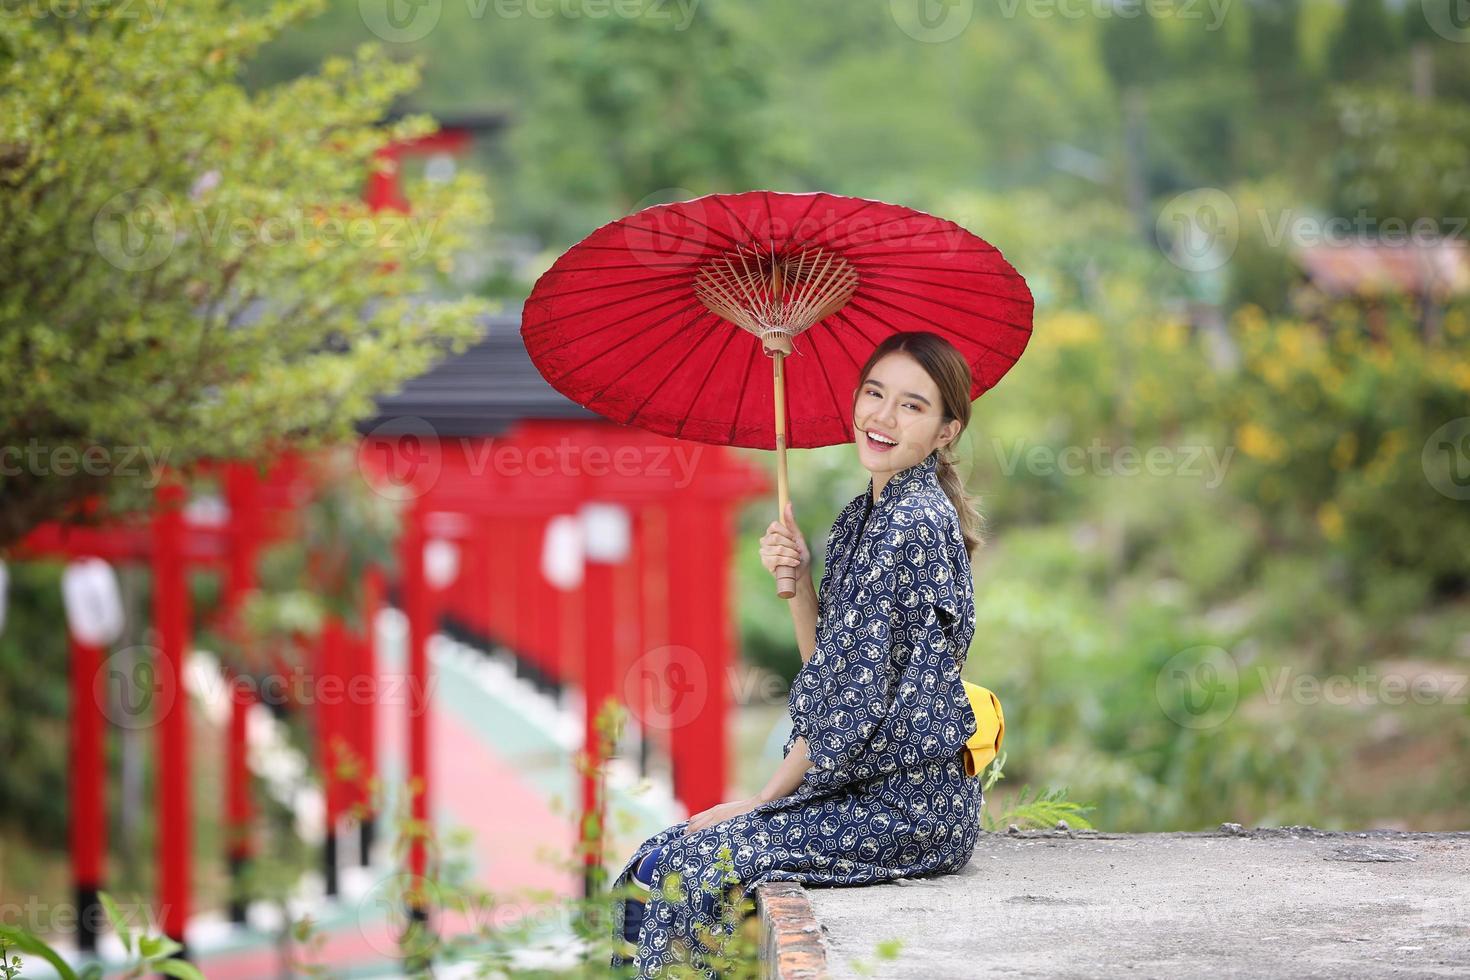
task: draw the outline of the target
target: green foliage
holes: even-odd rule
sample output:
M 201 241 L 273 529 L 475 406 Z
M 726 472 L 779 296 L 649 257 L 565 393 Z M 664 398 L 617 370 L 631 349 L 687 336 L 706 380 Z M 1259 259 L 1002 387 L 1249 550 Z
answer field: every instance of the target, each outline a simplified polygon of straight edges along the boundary
M 567 16 L 548 20 L 528 70 L 541 82 L 528 90 L 523 113 L 510 138 L 521 189 L 516 204 L 536 207 L 521 214 L 538 222 L 537 230 L 559 239 L 585 234 L 589 226 L 647 205 L 718 190 L 740 190 L 757 184 L 779 160 L 780 146 L 765 112 L 769 94 L 765 75 L 771 56 L 716 3 L 694 11 L 687 21 L 674 15 L 675 6 L 649 7 L 642 16 L 588 16 L 581 0 L 570 0 Z
M 1383 0 L 1346 0 L 1343 16 L 1328 50 L 1328 69 L 1332 78 L 1339 81 L 1369 76 L 1401 48 L 1401 39 L 1398 22 L 1394 20 Z
M 1470 166 L 1464 149 L 1470 144 L 1470 109 L 1456 102 L 1421 102 L 1396 91 L 1356 87 L 1336 91 L 1331 104 L 1337 129 L 1328 166 L 1332 181 L 1333 205 L 1340 214 L 1351 216 L 1363 210 L 1374 223 L 1367 233 L 1378 234 L 1389 218 L 1404 222 L 1396 234 L 1401 241 L 1416 221 L 1428 223 L 1431 233 L 1441 231 L 1463 238 L 1468 234 L 1463 222 L 1470 213 Z M 1428 237 L 1414 227 L 1416 238 Z
M 413 213 L 371 212 L 360 198 L 376 149 L 433 128 L 423 115 L 381 124 L 392 103 L 418 83 L 418 65 L 395 62 L 374 44 L 326 60 L 318 72 L 249 93 L 235 80 L 241 66 L 260 45 L 322 7 L 319 0 L 285 0 L 254 16 L 220 0 L 185 0 L 142 23 L 133 4 L 89 3 L 71 18 L 13 13 L 0 21 L 0 264 L 6 271 L 0 295 L 0 430 L 33 439 L 42 456 L 0 477 L 0 546 L 88 495 L 107 489 L 134 504 L 159 481 L 163 467 L 186 467 L 201 457 L 236 458 L 264 454 L 285 438 L 301 449 L 348 435 L 378 395 L 474 338 L 483 300 L 425 301 L 489 211 L 480 179 L 470 174 L 407 187 Z
M 109 922 L 121 941 L 130 959 L 115 976 L 131 980 L 155 973 L 186 980 L 204 980 L 202 973 L 190 963 L 175 956 L 184 948 L 168 936 L 148 933 L 138 934 L 133 931 L 111 895 L 101 891 L 99 898 Z M 62 980 L 102 980 L 103 966 L 96 962 L 89 963 L 80 970 L 74 970 L 61 954 L 27 930 L 7 924 L 0 924 L 0 962 L 4 962 L 4 953 L 7 945 L 18 952 L 27 953 L 45 960 Z M 22 963 L 18 957 L 13 957 L 5 967 L 5 977 L 19 976 Z
M 68 691 L 68 659 L 60 583 L 60 564 L 52 562 L 9 563 L 10 584 L 4 627 L 0 634 L 0 738 L 0 822 L 40 848 L 62 850 L 66 844 L 66 784 Z M 7 872 L 19 856 L 6 852 Z

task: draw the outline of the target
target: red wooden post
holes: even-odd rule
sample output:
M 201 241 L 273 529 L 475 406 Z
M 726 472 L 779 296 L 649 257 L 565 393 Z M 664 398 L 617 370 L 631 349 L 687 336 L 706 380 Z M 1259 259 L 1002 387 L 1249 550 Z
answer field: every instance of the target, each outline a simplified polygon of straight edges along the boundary
M 728 699 L 726 673 L 732 647 L 727 596 L 730 537 L 727 505 L 721 501 L 681 498 L 669 506 L 669 542 L 700 540 L 699 549 L 672 546 L 668 549 L 670 630 L 673 657 L 686 661 L 680 668 L 671 664 L 663 676 L 671 750 L 673 758 L 675 793 L 692 814 L 723 801 L 727 771 L 727 729 Z M 684 698 L 696 698 L 695 710 L 679 710 Z
M 224 671 L 230 694 L 230 716 L 226 737 L 226 791 L 224 829 L 227 862 L 232 888 L 229 903 L 229 920 L 240 925 L 246 922 L 246 901 L 242 890 L 247 865 L 254 851 L 250 828 L 253 817 L 248 768 L 248 716 L 255 697 L 249 685 L 241 682 L 233 667 L 226 663 Z M 231 536 L 226 577 L 226 628 L 240 647 L 248 640 L 241 618 L 245 599 L 256 586 L 255 562 L 262 533 L 259 505 L 259 479 L 252 465 L 233 462 L 226 470 L 226 485 L 231 517 Z
M 79 918 L 79 946 L 84 952 L 95 953 L 98 930 L 101 924 L 98 893 L 104 883 L 104 864 L 107 842 L 104 797 L 105 763 L 105 737 L 102 709 L 94 695 L 94 682 L 102 664 L 103 650 L 98 646 L 83 642 L 72 633 L 70 640 L 71 685 L 69 794 L 70 816 L 69 832 L 73 879 Z
M 408 790 L 411 797 L 410 813 L 415 826 L 409 849 L 409 873 L 413 882 L 408 899 L 408 913 L 412 919 L 422 922 L 428 921 L 427 899 L 423 887 L 427 864 L 426 836 L 432 832 L 430 803 L 429 732 L 428 641 L 434 629 L 433 605 L 424 572 L 424 515 L 421 507 L 413 506 L 407 511 L 400 538 L 400 585 L 404 609 L 408 622 Z
M 325 807 L 324 866 L 326 895 L 335 897 L 339 893 L 338 870 L 338 830 L 344 806 L 344 787 L 341 772 L 343 761 L 341 749 L 344 730 L 344 703 L 346 696 L 346 681 L 344 668 L 346 636 L 341 620 L 334 615 L 328 615 L 318 638 L 313 703 L 316 722 L 318 756 L 321 764 Z
M 160 916 L 165 934 L 184 945 L 190 897 L 190 853 L 191 823 L 189 791 L 189 701 L 183 678 L 188 643 L 190 607 L 184 550 L 184 488 L 174 482 L 159 486 L 153 526 L 154 544 L 152 555 L 154 622 L 158 640 L 156 664 L 158 690 L 175 692 L 170 704 L 166 703 L 161 717 L 156 717 L 159 807 L 158 839 Z
M 584 756 L 589 770 L 583 773 L 580 839 L 584 846 L 584 894 L 589 898 L 600 891 L 602 875 L 602 847 L 606 835 L 602 764 L 604 759 L 597 719 L 607 702 L 618 694 L 615 688 L 619 672 L 620 619 L 629 613 L 620 603 L 619 567 L 627 564 L 631 533 L 628 512 L 620 506 L 589 502 L 582 510 L 585 548 L 584 583 L 584 634 L 586 639 L 584 669 Z
M 584 705 L 584 754 L 589 770 L 581 775 L 581 820 L 579 838 L 584 847 L 584 893 L 588 898 L 596 894 L 599 882 L 595 874 L 601 870 L 601 834 L 593 838 L 594 823 L 599 828 L 603 818 L 600 786 L 596 777 L 601 761 L 596 716 L 613 691 L 615 650 L 611 628 L 617 612 L 614 584 L 614 566 L 602 562 L 588 561 L 584 574 L 584 640 L 583 681 Z
M 385 591 L 384 574 L 381 568 L 375 565 L 368 569 L 363 585 L 362 608 L 363 626 L 358 641 L 360 645 L 357 669 L 365 681 L 358 685 L 363 702 L 356 707 L 356 748 L 361 764 L 361 782 L 356 801 L 360 808 L 360 864 L 365 867 L 371 865 L 371 852 L 375 836 L 377 815 L 374 808 L 373 790 L 377 776 L 376 749 L 376 708 L 379 688 L 378 677 L 375 624 Z

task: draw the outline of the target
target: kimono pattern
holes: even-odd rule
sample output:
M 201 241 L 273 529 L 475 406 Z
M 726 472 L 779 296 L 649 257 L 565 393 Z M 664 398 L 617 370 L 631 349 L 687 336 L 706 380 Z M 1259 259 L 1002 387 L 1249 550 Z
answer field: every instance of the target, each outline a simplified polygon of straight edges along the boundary
M 793 881 L 822 886 L 855 886 L 961 870 L 971 859 L 980 828 L 981 778 L 966 776 L 960 752 L 977 725 L 961 676 L 975 625 L 972 572 L 957 513 L 937 482 L 937 452 L 890 477 L 874 503 L 871 484 L 840 511 L 827 538 L 814 651 L 795 677 L 787 702 L 793 729 L 782 750 L 787 756 L 799 735 L 806 738 L 812 764 L 793 793 L 688 835 L 685 820 L 643 841 L 612 884 L 625 887 L 644 857 L 658 848 L 632 964 L 636 977 L 720 976 L 710 961 L 710 938 L 728 936 L 739 925 L 737 907 L 763 881 Z M 615 942 L 624 939 L 624 902 L 613 902 L 612 927 Z

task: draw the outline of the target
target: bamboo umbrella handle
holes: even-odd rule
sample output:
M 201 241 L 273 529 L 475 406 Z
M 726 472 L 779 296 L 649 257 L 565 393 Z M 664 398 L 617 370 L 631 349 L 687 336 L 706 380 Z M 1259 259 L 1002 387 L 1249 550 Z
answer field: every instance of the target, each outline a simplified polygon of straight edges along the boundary
M 784 352 L 777 350 L 772 353 L 775 417 L 775 436 L 777 456 L 778 521 L 784 522 L 789 493 L 786 457 L 787 442 L 785 400 L 785 380 L 783 366 Z M 776 574 L 778 596 L 784 599 L 793 598 L 796 592 L 796 573 L 790 566 L 783 565 L 777 567 Z

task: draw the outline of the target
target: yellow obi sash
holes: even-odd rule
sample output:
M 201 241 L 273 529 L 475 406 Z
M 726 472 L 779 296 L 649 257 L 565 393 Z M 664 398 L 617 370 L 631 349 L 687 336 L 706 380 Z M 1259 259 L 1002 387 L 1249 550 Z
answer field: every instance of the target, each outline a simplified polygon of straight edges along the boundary
M 1003 711 L 999 700 L 993 692 L 986 688 L 968 681 L 963 682 L 977 722 L 976 731 L 966 742 L 963 752 L 966 776 L 976 776 L 996 758 L 1001 747 L 1005 729 Z

